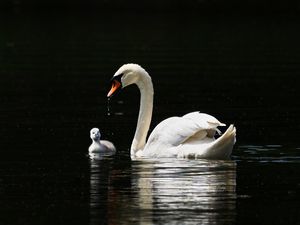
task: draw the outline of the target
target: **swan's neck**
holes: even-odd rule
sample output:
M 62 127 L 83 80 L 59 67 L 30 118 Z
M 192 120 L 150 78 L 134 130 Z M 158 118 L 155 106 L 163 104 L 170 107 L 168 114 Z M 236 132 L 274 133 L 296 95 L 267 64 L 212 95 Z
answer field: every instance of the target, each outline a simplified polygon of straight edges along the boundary
M 100 140 L 96 140 L 92 139 L 92 144 L 100 144 Z
M 136 130 L 133 141 L 132 140 L 131 151 L 131 155 L 134 156 L 137 151 L 143 149 L 146 143 L 146 139 L 147 135 L 150 125 L 152 116 L 153 104 L 153 94 L 154 94 L 152 82 L 150 77 L 147 72 L 144 72 L 140 78 L 136 83 L 140 91 L 140 106 L 138 120 Z

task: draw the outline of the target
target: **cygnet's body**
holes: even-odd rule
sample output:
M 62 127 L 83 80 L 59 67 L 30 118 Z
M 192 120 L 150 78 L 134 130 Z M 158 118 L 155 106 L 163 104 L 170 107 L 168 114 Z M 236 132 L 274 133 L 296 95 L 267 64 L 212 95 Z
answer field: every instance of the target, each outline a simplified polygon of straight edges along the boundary
M 101 136 L 100 132 L 98 128 L 92 128 L 90 132 L 90 138 L 92 139 L 92 143 L 89 148 L 89 154 L 91 158 L 95 158 L 95 156 L 100 155 L 111 155 L 115 154 L 116 150 L 116 149 L 113 143 L 106 140 L 100 140 Z

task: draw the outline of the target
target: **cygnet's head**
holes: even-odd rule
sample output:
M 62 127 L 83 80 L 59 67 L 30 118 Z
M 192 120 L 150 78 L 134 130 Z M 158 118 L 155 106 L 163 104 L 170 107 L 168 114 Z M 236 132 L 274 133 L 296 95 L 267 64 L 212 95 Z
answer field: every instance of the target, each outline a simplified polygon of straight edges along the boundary
M 100 131 L 98 128 L 92 128 L 90 131 L 90 138 L 95 141 L 96 141 L 100 140 L 101 136 Z
M 124 64 L 124 65 L 120 67 L 114 75 L 111 81 L 112 84 L 111 89 L 107 95 L 107 97 L 110 97 L 119 90 L 127 86 L 139 82 L 142 76 L 143 76 L 151 79 L 148 74 L 140 65 L 136 64 Z

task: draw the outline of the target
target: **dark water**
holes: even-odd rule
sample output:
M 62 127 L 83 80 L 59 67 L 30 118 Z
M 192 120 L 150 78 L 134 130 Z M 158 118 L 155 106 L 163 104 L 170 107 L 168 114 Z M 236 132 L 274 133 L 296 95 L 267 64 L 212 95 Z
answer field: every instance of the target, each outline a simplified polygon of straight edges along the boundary
M 299 104 L 300 43 L 299 18 L 295 15 L 250 16 L 236 15 L 191 15 L 159 14 L 137 15 L 130 14 L 35 13 L 1 13 L 0 66 L 0 132 L 1 136 L 0 179 L 0 224 L 64 224 L 68 223 L 85 224 L 297 224 L 299 220 L 300 183 Z M 151 129 L 164 118 L 197 110 L 209 113 L 228 124 L 233 123 L 237 126 L 238 134 L 231 161 L 179 160 L 175 159 L 165 160 L 130 161 L 128 150 L 135 130 L 139 98 L 137 88 L 129 87 L 110 102 L 110 116 L 107 115 L 107 94 L 110 78 L 120 65 L 129 62 L 139 63 L 152 75 L 155 91 L 154 114 Z M 95 126 L 101 128 L 104 138 L 114 142 L 118 151 L 116 157 L 91 162 L 86 156 L 89 141 L 89 130 Z

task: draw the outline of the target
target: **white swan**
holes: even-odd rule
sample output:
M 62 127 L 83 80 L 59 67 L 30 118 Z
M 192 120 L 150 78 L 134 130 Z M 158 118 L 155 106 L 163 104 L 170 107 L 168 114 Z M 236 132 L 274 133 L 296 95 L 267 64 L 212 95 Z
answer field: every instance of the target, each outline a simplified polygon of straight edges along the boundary
M 231 124 L 223 135 L 216 139 L 214 137 L 216 132 L 220 133 L 217 126 L 226 126 L 211 115 L 198 112 L 194 112 L 187 114 L 182 117 L 173 117 L 166 119 L 157 125 L 150 135 L 146 144 L 146 138 L 151 121 L 153 106 L 153 95 L 154 93 L 151 78 L 147 72 L 140 66 L 136 64 L 125 64 L 116 72 L 112 79 L 112 86 L 107 96 L 110 97 L 118 90 L 132 84 L 136 84 L 140 91 L 141 96 L 140 103 L 140 108 L 136 130 L 131 147 L 131 158 L 138 158 L 142 157 L 151 158 L 169 157 L 190 158 L 221 159 L 226 159 L 230 157 L 236 138 L 236 128 Z
M 88 148 L 90 158 L 96 158 L 106 155 L 113 155 L 116 153 L 116 149 L 113 143 L 106 140 L 100 140 L 101 136 L 100 132 L 98 128 L 92 128 L 90 131 L 90 138 L 92 139 L 92 143 L 89 147 L 89 150 Z

